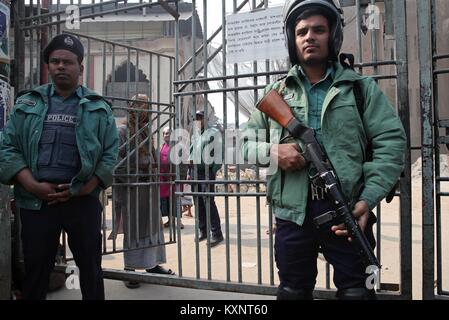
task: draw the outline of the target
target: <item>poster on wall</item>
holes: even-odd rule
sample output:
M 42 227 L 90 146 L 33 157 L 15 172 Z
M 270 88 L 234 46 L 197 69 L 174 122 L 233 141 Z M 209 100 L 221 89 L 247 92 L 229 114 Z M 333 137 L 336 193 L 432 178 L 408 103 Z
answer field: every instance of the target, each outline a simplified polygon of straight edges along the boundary
M 0 131 L 2 131 L 3 130 L 6 123 L 6 115 L 10 108 L 10 88 L 9 83 L 0 79 Z
M 9 7 L 2 3 L 0 3 L 0 62 L 3 63 L 8 62 L 9 64 L 9 21 L 10 11 Z

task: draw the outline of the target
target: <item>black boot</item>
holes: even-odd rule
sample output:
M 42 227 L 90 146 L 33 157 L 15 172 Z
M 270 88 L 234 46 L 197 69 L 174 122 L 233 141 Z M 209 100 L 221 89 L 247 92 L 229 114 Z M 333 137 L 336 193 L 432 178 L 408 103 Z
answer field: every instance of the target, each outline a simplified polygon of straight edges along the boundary
M 199 237 L 198 240 L 199 242 L 203 241 L 207 239 L 207 232 L 200 231 Z
M 337 299 L 342 300 L 377 300 L 376 295 L 374 290 L 369 290 L 365 288 L 349 288 L 345 289 L 342 289 L 337 291 Z
M 224 239 L 223 235 L 221 231 L 218 232 L 214 233 L 213 233 L 211 238 L 210 241 L 210 246 L 211 248 L 214 247 L 223 241 Z
M 287 287 L 283 287 L 279 286 L 277 293 L 277 300 L 313 300 L 313 290 L 311 289 L 294 289 Z

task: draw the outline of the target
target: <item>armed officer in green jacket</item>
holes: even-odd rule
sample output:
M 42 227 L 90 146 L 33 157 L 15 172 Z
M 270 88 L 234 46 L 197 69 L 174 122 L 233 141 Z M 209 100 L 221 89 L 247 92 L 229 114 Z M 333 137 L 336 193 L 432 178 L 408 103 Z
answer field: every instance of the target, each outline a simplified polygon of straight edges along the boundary
M 314 129 L 318 141 L 330 162 L 361 229 L 374 241 L 371 228 L 376 218 L 370 211 L 385 197 L 395 184 L 403 168 L 406 139 L 403 127 L 393 108 L 373 79 L 359 75 L 351 69 L 343 67 L 338 61 L 343 38 L 343 18 L 341 9 L 330 0 L 295 0 L 286 2 L 284 9 L 284 31 L 290 59 L 293 66 L 285 78 L 267 86 L 265 92 L 276 89 L 291 108 L 294 115 L 302 123 Z M 334 269 L 334 281 L 339 299 L 375 299 L 375 292 L 367 284 L 367 274 L 360 257 L 347 237 L 348 232 L 343 225 L 335 225 L 331 222 L 317 225 L 315 218 L 335 209 L 328 197 L 324 188 L 312 180 L 314 169 L 305 160 L 301 153 L 301 144 L 299 140 L 279 143 L 288 134 L 279 124 L 257 110 L 252 114 L 246 129 L 255 132 L 265 130 L 267 137 L 264 143 L 251 138 L 243 144 L 244 157 L 248 159 L 255 155 L 260 159 L 268 157 L 278 162 L 278 170 L 269 177 L 267 195 L 276 218 L 275 256 L 280 282 L 277 299 L 312 299 L 317 275 L 317 260 L 319 249 Z M 358 112 L 354 87 L 358 87 L 363 99 L 362 111 Z M 371 145 L 372 159 L 367 159 L 367 145 Z
M 19 94 L 5 130 L 0 146 L 0 179 L 3 184 L 13 184 L 16 203 L 20 210 L 25 271 L 25 281 L 22 295 L 26 299 L 45 299 L 48 288 L 49 276 L 54 266 L 56 252 L 62 228 L 67 232 L 69 245 L 80 273 L 80 285 L 83 299 L 104 299 L 104 289 L 101 262 L 101 215 L 102 207 L 98 198 L 99 192 L 112 184 L 112 172 L 116 162 L 118 150 L 118 138 L 116 126 L 110 105 L 100 96 L 78 83 L 83 71 L 84 48 L 80 41 L 72 35 L 62 34 L 53 38 L 43 52 L 44 61 L 48 64 L 48 70 L 53 82 Z

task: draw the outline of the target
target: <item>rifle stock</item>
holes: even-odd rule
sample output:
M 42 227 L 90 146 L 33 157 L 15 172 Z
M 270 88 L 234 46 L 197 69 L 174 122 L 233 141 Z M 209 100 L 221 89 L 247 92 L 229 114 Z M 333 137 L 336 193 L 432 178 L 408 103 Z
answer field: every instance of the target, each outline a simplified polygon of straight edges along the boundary
M 305 151 L 304 156 L 308 161 L 312 162 L 325 185 L 329 196 L 335 205 L 335 210 L 337 214 L 338 223 L 344 222 L 347 230 L 356 243 L 358 252 L 366 266 L 376 265 L 380 269 L 380 264 L 374 255 L 371 247 L 365 235 L 361 230 L 346 201 L 337 179 L 329 166 L 323 153 L 315 137 L 314 130 L 303 125 L 295 118 L 289 106 L 276 90 L 272 90 L 257 104 L 257 108 L 289 131 L 292 136 L 301 140 L 304 144 Z

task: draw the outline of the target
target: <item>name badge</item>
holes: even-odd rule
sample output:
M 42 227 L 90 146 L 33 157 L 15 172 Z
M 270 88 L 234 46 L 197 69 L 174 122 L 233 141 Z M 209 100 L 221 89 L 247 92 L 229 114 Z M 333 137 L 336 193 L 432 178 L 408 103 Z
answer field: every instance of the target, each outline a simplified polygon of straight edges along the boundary
M 17 100 L 16 104 L 17 102 L 17 104 L 22 103 L 27 105 L 30 106 L 34 107 L 36 104 L 36 102 L 31 100 L 25 99 L 24 98 L 22 99 Z

